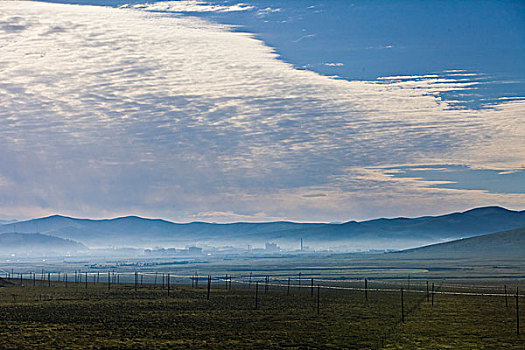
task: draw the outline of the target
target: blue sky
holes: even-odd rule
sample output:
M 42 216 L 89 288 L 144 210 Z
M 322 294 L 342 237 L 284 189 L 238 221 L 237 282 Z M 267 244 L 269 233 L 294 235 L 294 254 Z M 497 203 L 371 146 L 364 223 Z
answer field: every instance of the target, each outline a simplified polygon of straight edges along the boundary
M 457 2 L 369 1 L 352 3 L 347 1 L 220 1 L 210 2 L 180 1 L 148 3 L 82 1 L 77 3 L 111 6 L 76 6 L 65 4 L 0 2 L 0 72 L 4 78 L 0 86 L 0 190 L 0 216 L 24 218 L 57 213 L 85 217 L 107 217 L 132 214 L 183 221 L 263 221 L 267 220 L 340 221 L 388 216 L 413 216 L 444 213 L 484 205 L 501 205 L 516 209 L 524 209 L 525 69 L 525 14 L 523 2 Z

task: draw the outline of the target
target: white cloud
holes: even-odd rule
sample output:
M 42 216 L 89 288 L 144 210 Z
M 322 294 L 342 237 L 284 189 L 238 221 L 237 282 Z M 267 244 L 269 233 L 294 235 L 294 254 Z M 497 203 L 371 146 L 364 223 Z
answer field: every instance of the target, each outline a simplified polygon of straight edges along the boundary
M 0 2 L 0 175 L 2 190 L 0 211 L 9 216 L 33 216 L 46 212 L 93 217 L 134 214 L 186 221 L 195 219 L 198 213 L 223 212 L 226 217 L 241 212 L 246 216 L 306 220 L 343 221 L 352 217 L 366 217 L 391 203 L 398 210 L 424 210 L 445 199 L 458 205 L 493 201 L 514 206 L 525 204 L 523 196 L 497 196 L 487 193 L 432 190 L 413 182 L 377 181 L 368 173 L 351 169 L 365 169 L 393 164 L 466 164 L 470 166 L 511 170 L 525 165 L 525 103 L 521 100 L 507 100 L 489 110 L 454 110 L 437 96 L 439 92 L 472 88 L 472 84 L 438 76 L 392 77 L 372 82 L 335 80 L 309 71 L 298 70 L 279 60 L 273 50 L 246 33 L 230 32 L 228 27 L 193 18 L 133 10 L 30 2 Z
M 281 9 L 280 8 L 276 8 L 266 7 L 268 8 L 260 9 L 257 12 L 258 17 L 259 16 L 265 16 L 272 13 L 277 13 L 281 11 Z
M 177 1 L 165 1 L 132 5 L 131 7 L 135 9 L 139 9 L 147 11 L 181 12 L 235 12 L 251 10 L 255 7 L 246 4 L 240 3 L 228 6 L 210 4 L 204 1 L 190 0 L 179 0 Z

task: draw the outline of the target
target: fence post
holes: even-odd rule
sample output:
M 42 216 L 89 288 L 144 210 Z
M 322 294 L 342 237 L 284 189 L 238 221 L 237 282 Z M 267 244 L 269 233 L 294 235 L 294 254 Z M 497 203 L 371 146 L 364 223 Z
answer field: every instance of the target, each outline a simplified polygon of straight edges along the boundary
M 48 287 L 51 287 L 51 283 L 50 274 L 48 271 Z
M 210 300 L 210 296 L 211 282 L 211 275 L 208 275 L 208 279 L 207 294 L 207 300 Z
M 507 309 L 508 305 L 507 291 L 507 287 L 508 286 L 504 285 L 505 301 L 505 306 Z
M 365 280 L 365 301 L 368 301 L 368 285 L 366 277 Z
M 170 275 L 168 272 L 167 277 L 167 292 L 169 298 L 170 295 Z
M 401 321 L 404 322 L 405 322 L 404 311 L 404 301 L 403 292 L 403 288 L 401 288 L 401 313 L 402 311 L 401 316 L 402 314 Z
M 225 289 L 228 290 L 228 274 L 226 274 L 225 277 Z
M 68 288 L 68 276 L 66 272 L 65 275 L 65 288 Z
M 315 279 L 311 278 L 311 296 L 315 295 L 314 294 L 314 280 Z
M 85 276 L 85 289 L 89 288 L 88 287 L 88 274 L 86 271 Z
M 229 290 L 232 290 L 232 276 L 230 273 L 229 278 Z
M 431 300 L 431 305 L 434 306 L 434 283 L 432 283 L 432 287 Z
M 516 332 L 518 336 L 520 335 L 519 312 L 519 291 L 517 286 L 516 288 L 516 297 L 515 295 L 516 301 Z
M 135 272 L 135 282 L 134 286 L 135 292 L 137 292 L 138 282 L 138 274 L 139 273 Z
M 252 278 L 252 272 L 250 272 L 249 283 L 249 288 L 251 288 Z
M 195 280 L 195 288 L 198 289 L 198 284 L 199 280 L 198 273 L 196 270 L 195 275 L 196 279 Z
M 100 281 L 100 272 L 97 272 L 97 283 L 101 282 Z
M 108 272 L 108 282 L 107 280 L 108 291 L 110 290 L 111 280 L 111 274 L 109 270 Z
M 429 301 L 429 284 L 427 279 L 426 284 L 426 298 L 428 304 Z
M 318 283 L 317 288 L 317 313 L 319 316 L 320 312 L 320 286 Z
M 256 281 L 255 296 L 255 310 L 259 309 L 258 308 L 258 281 Z
M 290 277 L 288 277 L 288 281 L 287 292 L 287 296 L 291 295 L 290 294 Z
M 33 272 L 33 287 L 37 286 L 36 285 L 36 273 Z
M 266 276 L 265 281 L 265 291 L 264 293 L 266 294 L 268 290 L 269 276 Z

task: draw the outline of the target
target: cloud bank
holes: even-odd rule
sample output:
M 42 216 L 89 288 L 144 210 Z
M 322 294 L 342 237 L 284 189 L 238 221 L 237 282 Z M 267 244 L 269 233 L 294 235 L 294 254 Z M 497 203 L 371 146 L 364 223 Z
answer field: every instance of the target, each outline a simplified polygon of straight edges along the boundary
M 224 221 L 275 218 L 306 221 L 339 221 L 391 215 L 417 215 L 487 204 L 524 207 L 525 198 L 520 194 L 429 187 L 418 180 L 392 177 L 383 167 L 422 164 L 457 164 L 474 168 L 512 170 L 525 167 L 525 109 L 523 100 L 505 100 L 488 110 L 457 109 L 439 98 L 439 92 L 468 90 L 472 83 L 431 75 L 415 77 L 394 77 L 371 81 L 350 81 L 322 76 L 306 70 L 298 70 L 279 60 L 273 50 L 246 33 L 231 32 L 228 27 L 195 18 L 125 9 L 10 1 L 0 3 L 0 212 L 5 216 L 36 216 L 59 212 L 68 215 L 99 217 L 133 214 L 168 218 L 179 221 L 199 220 Z

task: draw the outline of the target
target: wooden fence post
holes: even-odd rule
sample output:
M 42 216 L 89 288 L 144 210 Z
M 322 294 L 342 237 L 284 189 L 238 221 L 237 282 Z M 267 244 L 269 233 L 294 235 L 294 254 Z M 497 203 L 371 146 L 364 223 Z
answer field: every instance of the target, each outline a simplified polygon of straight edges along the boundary
M 290 294 L 290 277 L 288 277 L 288 281 L 287 292 L 287 296 L 291 295 Z
M 508 305 L 507 291 L 507 287 L 508 286 L 504 285 L 505 301 L 505 306 L 507 309 Z
M 516 332 L 518 336 L 520 335 L 519 310 L 519 291 L 517 286 L 516 289 Z
M 65 288 L 68 288 L 68 276 L 66 272 L 64 278 L 65 276 Z
M 432 287 L 431 300 L 431 305 L 434 306 L 434 283 L 432 283 Z
M 48 287 L 51 287 L 51 284 L 50 273 L 48 273 Z
M 427 279 L 426 284 L 426 298 L 428 304 L 429 301 L 429 284 Z
M 366 277 L 365 280 L 365 301 L 368 301 L 368 283 Z
M 168 272 L 167 277 L 167 292 L 169 298 L 170 295 L 170 275 Z
M 317 288 L 317 313 L 319 316 L 320 312 L 320 286 L 318 283 Z
M 311 296 L 315 295 L 314 294 L 314 280 L 315 279 L 311 278 Z
M 196 270 L 195 274 L 195 278 L 196 276 L 195 281 L 195 288 L 198 289 L 198 284 L 199 280 L 198 273 Z
M 403 292 L 403 288 L 401 288 L 401 317 L 402 315 L 401 320 L 403 322 L 405 322 L 404 311 L 404 301 Z
M 108 271 L 108 282 L 107 280 L 108 291 L 110 290 L 111 280 L 111 273 L 112 272 Z
M 211 282 L 211 275 L 208 275 L 208 279 L 207 294 L 207 300 L 210 300 L 210 296 Z
M 255 296 L 255 310 L 259 309 L 258 308 L 258 281 L 256 281 Z
M 89 288 L 88 287 L 88 274 L 86 271 L 85 276 L 85 289 Z
M 37 286 L 36 285 L 36 273 L 33 272 L 33 277 L 32 275 L 33 279 L 33 287 Z
M 250 272 L 249 283 L 249 288 L 251 288 L 252 278 L 252 272 Z
M 138 284 L 138 272 L 135 272 L 135 281 L 134 286 L 135 292 L 137 292 Z

